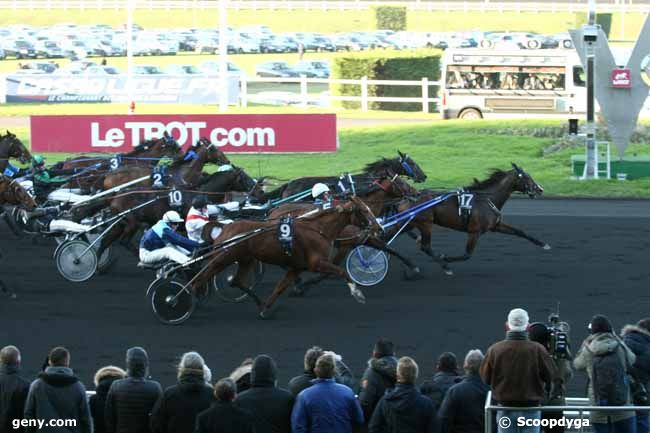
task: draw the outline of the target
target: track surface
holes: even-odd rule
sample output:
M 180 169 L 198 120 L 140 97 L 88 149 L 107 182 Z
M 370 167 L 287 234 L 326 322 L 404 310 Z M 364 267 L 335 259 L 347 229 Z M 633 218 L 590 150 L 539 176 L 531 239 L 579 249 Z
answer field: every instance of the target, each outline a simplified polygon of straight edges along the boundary
M 431 373 L 435 357 L 449 349 L 461 357 L 471 348 L 486 349 L 488 345 L 502 338 L 507 310 L 521 306 L 528 310 L 533 321 L 544 321 L 560 300 L 562 318 L 571 322 L 574 349 L 585 336 L 588 319 L 597 311 L 609 315 L 617 329 L 648 315 L 650 268 L 647 263 L 650 246 L 650 202 L 515 200 L 506 209 L 506 220 L 553 245 L 552 251 L 544 251 L 523 240 L 490 233 L 482 239 L 475 257 L 469 262 L 455 265 L 455 276 L 445 276 L 404 238 L 397 247 L 416 260 L 424 271 L 420 281 L 403 281 L 400 266 L 394 263 L 384 284 L 364 290 L 369 302 L 361 306 L 352 299 L 342 281 L 328 282 L 301 299 L 283 297 L 272 321 L 258 320 L 253 303 L 229 305 L 213 299 L 182 326 L 172 327 L 160 325 L 145 305 L 144 292 L 153 275 L 135 268 L 136 259 L 125 252 L 113 273 L 76 286 L 59 277 L 52 259 L 53 244 L 41 241 L 37 246 L 27 239 L 17 240 L 2 227 L 0 233 L 4 255 L 1 277 L 19 292 L 16 301 L 0 295 L 0 345 L 15 344 L 22 349 L 26 375 L 36 374 L 50 346 L 62 344 L 72 349 L 72 365 L 90 389 L 94 370 L 106 364 L 122 365 L 126 348 L 142 344 L 152 357 L 151 375 L 166 386 L 174 383 L 176 358 L 185 351 L 197 350 L 204 355 L 216 378 L 227 375 L 244 357 L 267 352 L 278 361 L 281 386 L 292 376 L 301 372 L 304 349 L 314 344 L 339 351 L 357 375 L 361 373 L 374 341 L 382 335 L 398 343 L 398 353 L 414 356 L 421 365 L 421 376 Z M 435 239 L 437 250 L 455 254 L 463 251 L 464 235 L 440 229 Z M 261 290 L 267 293 L 280 274 L 268 271 Z M 584 389 L 581 373 L 571 387 L 572 395 L 580 395 Z

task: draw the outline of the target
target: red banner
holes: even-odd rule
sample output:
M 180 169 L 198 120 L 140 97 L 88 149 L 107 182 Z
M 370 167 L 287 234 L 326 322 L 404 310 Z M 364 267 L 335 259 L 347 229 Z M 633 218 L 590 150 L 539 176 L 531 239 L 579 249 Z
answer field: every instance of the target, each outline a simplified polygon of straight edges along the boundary
M 335 152 L 337 148 L 336 116 L 332 114 L 267 114 L 261 115 L 112 115 L 98 116 L 90 115 L 68 116 L 31 116 L 31 146 L 33 152 L 101 152 L 116 153 L 127 152 L 144 140 L 161 137 L 166 130 L 183 146 L 187 146 L 203 137 L 207 138 L 225 153 L 302 153 Z

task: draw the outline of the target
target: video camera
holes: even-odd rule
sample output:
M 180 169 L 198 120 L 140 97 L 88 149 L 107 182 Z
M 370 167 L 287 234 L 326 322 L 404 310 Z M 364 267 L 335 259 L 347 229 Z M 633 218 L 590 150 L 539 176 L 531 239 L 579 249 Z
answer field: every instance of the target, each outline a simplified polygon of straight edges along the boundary
M 529 333 L 531 340 L 538 342 L 546 347 L 552 357 L 558 359 L 571 359 L 569 335 L 570 327 L 567 322 L 561 321 L 559 313 L 559 303 L 557 311 L 549 315 L 548 319 L 548 323 L 543 323 L 539 322 L 531 324 L 529 329 Z

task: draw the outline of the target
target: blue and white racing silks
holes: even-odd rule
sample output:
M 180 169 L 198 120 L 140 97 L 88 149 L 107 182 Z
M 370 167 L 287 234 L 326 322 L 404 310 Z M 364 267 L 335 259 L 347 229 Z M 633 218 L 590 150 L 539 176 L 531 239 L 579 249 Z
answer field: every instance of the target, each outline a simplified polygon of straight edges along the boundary
M 149 251 L 153 251 L 169 245 L 173 245 L 181 247 L 189 251 L 192 251 L 200 246 L 200 244 L 176 233 L 168 224 L 161 220 L 150 229 L 145 232 L 140 242 L 140 248 L 143 248 Z

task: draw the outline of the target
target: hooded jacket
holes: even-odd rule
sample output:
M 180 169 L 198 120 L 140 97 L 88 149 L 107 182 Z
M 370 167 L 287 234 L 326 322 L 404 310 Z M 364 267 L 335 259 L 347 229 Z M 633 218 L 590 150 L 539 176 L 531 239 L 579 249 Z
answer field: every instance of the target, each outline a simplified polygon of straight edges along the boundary
M 179 371 L 178 384 L 167 388 L 152 410 L 150 424 L 152 433 L 192 433 L 199 413 L 209 408 L 214 401 L 213 389 L 205 383 L 203 369 L 197 370 L 186 368 Z
M 145 350 L 137 346 L 128 350 L 126 359 L 127 371 L 127 378 L 115 381 L 110 387 L 105 407 L 106 433 L 149 433 L 149 416 L 155 403 L 162 393 L 161 385 L 157 382 L 145 379 L 148 368 L 148 357 Z
M 437 371 L 434 375 L 432 379 L 424 382 L 420 388 L 420 392 L 424 395 L 428 397 L 433 401 L 436 411 L 440 407 L 448 389 L 452 387 L 454 384 L 459 383 L 463 378 L 454 372 Z
M 95 392 L 96 393 L 89 398 L 89 403 L 91 414 L 93 419 L 94 433 L 105 433 L 105 410 L 106 400 L 110 387 L 114 381 L 124 378 L 126 373 L 120 368 L 111 366 L 107 366 L 100 369 L 96 374 L 94 380 L 96 387 Z
M 593 386 L 593 360 L 595 356 L 607 353 L 615 350 L 618 354 L 623 365 L 630 371 L 633 364 L 635 363 L 636 357 L 632 351 L 619 339 L 614 334 L 607 332 L 592 334 L 584 340 L 579 351 L 574 360 L 574 366 L 576 370 L 586 371 L 589 379 L 588 392 L 588 396 L 591 404 L 596 405 Z M 626 411 L 624 412 L 617 412 L 608 416 L 612 422 L 620 421 L 635 416 L 635 411 Z M 607 423 L 608 414 L 604 412 L 592 411 L 591 416 L 592 423 Z M 627 405 L 631 404 L 631 397 L 628 391 Z
M 371 358 L 368 362 L 368 366 L 362 378 L 359 395 L 359 400 L 366 420 L 370 419 L 377 404 L 384 394 L 386 390 L 393 388 L 396 382 L 397 357 L 391 355 L 378 358 Z
M 288 391 L 276 387 L 277 368 L 273 359 L 266 355 L 258 355 L 254 361 L 251 373 L 251 388 L 238 395 L 234 404 L 252 413 L 256 431 L 268 433 L 291 433 L 291 414 L 295 398 Z
M 76 427 L 50 427 L 44 431 L 48 433 L 92 433 L 92 422 L 84 385 L 78 379 L 70 368 L 64 367 L 47 367 L 45 371 L 31 384 L 25 408 L 24 419 L 48 420 L 55 419 L 76 419 Z M 24 430 L 28 433 L 34 433 L 38 432 L 38 427 L 29 427 Z
M 624 342 L 627 346 L 636 356 L 636 360 L 633 366 L 632 371 L 634 377 L 642 383 L 647 389 L 650 385 L 650 332 L 643 328 L 633 325 L 627 325 L 622 329 L 621 334 Z
M 431 399 L 422 395 L 413 384 L 397 384 L 394 388 L 386 392 L 376 407 L 369 424 L 369 433 L 430 433 L 434 431 L 434 406 Z
M 30 386 L 29 382 L 20 376 L 20 366 L 13 364 L 0 364 L 0 431 L 12 431 L 23 432 L 22 428 L 18 430 L 13 430 L 12 421 L 15 419 L 23 419 L 25 404 Z

